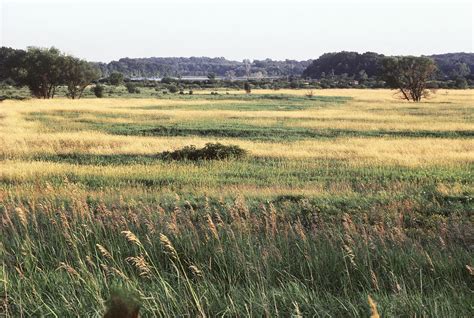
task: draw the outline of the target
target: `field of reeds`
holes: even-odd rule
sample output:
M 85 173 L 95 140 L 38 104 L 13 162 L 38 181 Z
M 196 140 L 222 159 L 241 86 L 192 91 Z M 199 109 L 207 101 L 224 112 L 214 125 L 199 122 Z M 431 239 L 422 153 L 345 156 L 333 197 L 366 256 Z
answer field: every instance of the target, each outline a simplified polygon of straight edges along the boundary
M 474 309 L 474 102 L 473 90 L 440 90 L 422 103 L 404 103 L 387 90 L 321 90 L 308 97 L 305 91 L 254 91 L 249 95 L 233 92 L 212 95 L 200 91 L 191 96 L 169 95 L 158 98 L 67 99 L 8 101 L 0 102 L 0 179 L 2 314 L 7 317 L 101 317 L 112 294 L 118 292 L 140 305 L 140 317 L 266 316 L 297 317 L 366 317 L 378 314 L 383 317 L 470 317 Z M 201 147 L 210 142 L 238 146 L 247 151 L 245 158 L 220 160 L 165 160 L 160 154 L 192 145 Z

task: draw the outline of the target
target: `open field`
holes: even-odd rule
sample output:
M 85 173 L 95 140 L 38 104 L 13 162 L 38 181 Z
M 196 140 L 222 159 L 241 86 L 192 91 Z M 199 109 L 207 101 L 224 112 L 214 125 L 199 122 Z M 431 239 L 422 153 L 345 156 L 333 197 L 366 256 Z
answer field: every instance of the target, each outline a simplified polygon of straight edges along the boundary
M 376 301 L 380 316 L 467 317 L 473 312 L 474 274 L 474 90 L 441 90 L 422 103 L 408 103 L 395 98 L 391 90 L 335 90 L 315 90 L 311 99 L 305 90 L 253 91 L 251 95 L 231 91 L 212 96 L 206 91 L 195 91 L 193 95 L 169 95 L 158 98 L 57 99 L 47 100 L 3 101 L 0 106 L 0 211 L 2 215 L 3 311 L 8 316 L 100 316 L 112 288 L 124 288 L 140 298 L 142 316 L 283 316 L 356 317 L 369 315 L 368 294 Z M 161 160 L 157 154 L 189 145 L 203 146 L 210 141 L 237 145 L 250 152 L 245 159 L 195 162 Z

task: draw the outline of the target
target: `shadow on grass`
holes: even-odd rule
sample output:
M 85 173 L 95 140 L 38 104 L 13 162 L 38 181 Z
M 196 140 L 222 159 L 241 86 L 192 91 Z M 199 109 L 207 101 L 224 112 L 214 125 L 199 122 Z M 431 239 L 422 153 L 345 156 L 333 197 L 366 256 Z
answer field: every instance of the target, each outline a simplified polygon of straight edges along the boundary
M 85 165 L 94 165 L 98 166 L 111 165 L 151 164 L 157 161 L 174 161 L 195 162 L 221 160 L 238 159 L 242 159 L 248 154 L 246 150 L 234 145 L 225 145 L 218 143 L 208 143 L 202 148 L 197 148 L 193 145 L 183 147 L 174 151 L 166 151 L 155 154 L 98 154 L 76 153 L 71 153 L 48 155 L 38 155 L 32 159 L 39 161 L 46 161 Z
M 145 164 L 152 164 L 161 159 L 162 161 L 161 154 L 108 154 L 110 155 L 102 154 L 71 153 L 67 154 L 39 155 L 34 157 L 33 160 L 65 163 L 83 165 L 95 165 L 99 166 L 116 165 Z
M 433 138 L 465 138 L 474 137 L 474 131 L 437 131 L 421 130 L 417 131 L 397 130 L 377 130 L 369 131 L 351 130 L 335 129 L 315 130 L 302 128 L 286 127 L 257 127 L 253 128 L 247 127 L 238 128 L 228 127 L 223 128 L 181 127 L 159 126 L 155 128 L 135 131 L 131 130 L 127 131 L 116 131 L 117 134 L 125 134 L 149 136 L 194 136 L 217 137 L 240 138 L 264 141 L 277 141 L 325 138 L 350 137 L 395 137 L 424 138 L 428 137 Z

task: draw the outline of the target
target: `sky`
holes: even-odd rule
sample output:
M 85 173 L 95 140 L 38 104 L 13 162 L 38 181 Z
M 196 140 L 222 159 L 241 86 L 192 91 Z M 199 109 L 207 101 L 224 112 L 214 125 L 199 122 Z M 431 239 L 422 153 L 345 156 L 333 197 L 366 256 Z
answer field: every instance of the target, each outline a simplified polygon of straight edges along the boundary
M 291 59 L 302 60 L 318 58 L 323 53 L 345 50 L 361 52 L 372 51 L 388 55 L 423 55 L 452 52 L 473 52 L 474 9 L 472 0 L 192 0 L 0 0 L 0 46 L 23 48 L 29 46 L 56 47 L 67 53 L 93 61 L 107 62 L 124 57 L 140 57 L 199 56 L 222 57 L 235 60 L 250 59 Z

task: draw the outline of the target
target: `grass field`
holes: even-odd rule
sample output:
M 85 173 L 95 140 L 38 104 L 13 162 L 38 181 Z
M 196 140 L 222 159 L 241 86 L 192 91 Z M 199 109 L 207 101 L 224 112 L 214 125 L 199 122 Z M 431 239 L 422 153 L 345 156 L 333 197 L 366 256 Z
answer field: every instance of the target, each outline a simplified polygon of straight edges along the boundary
M 474 168 L 474 90 L 442 90 L 419 104 L 398 100 L 390 90 L 342 90 L 316 90 L 314 98 L 305 97 L 305 90 L 254 91 L 249 96 L 236 91 L 210 96 L 209 92 L 197 91 L 192 96 L 168 95 L 155 98 L 68 99 L 9 101 L 0 103 L 0 210 L 2 217 L 2 312 L 8 317 L 50 316 L 54 317 L 101 316 L 112 289 L 123 289 L 139 298 L 141 316 L 240 316 L 369 317 L 368 294 L 373 298 L 381 317 L 470 317 L 474 309 Z M 249 152 L 245 159 L 217 161 L 165 161 L 157 154 L 190 145 L 203 146 L 209 142 L 238 145 Z

